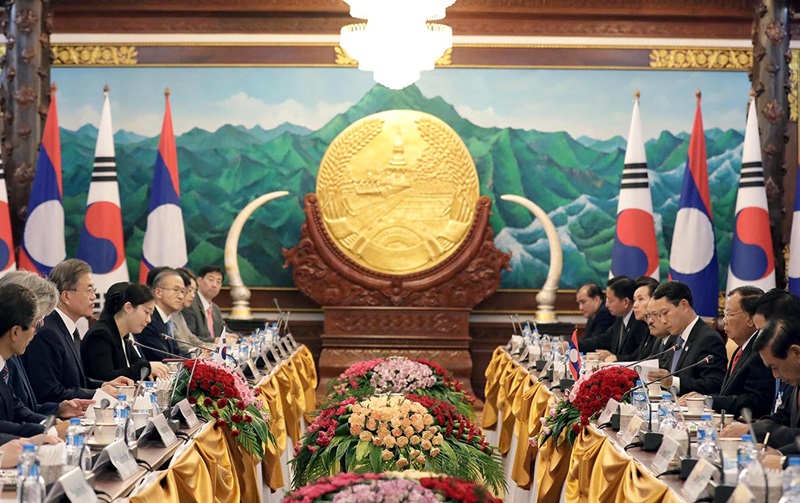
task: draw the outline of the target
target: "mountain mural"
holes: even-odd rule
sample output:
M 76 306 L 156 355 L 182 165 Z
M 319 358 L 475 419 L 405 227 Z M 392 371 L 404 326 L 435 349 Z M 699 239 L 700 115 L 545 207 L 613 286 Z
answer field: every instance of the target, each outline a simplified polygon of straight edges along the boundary
M 499 249 L 513 252 L 512 271 L 505 273 L 501 287 L 512 289 L 539 288 L 546 277 L 550 254 L 543 229 L 524 208 L 498 199 L 503 194 L 520 194 L 542 207 L 556 223 L 564 250 L 563 288 L 574 288 L 587 281 L 605 282 L 610 265 L 617 201 L 626 144 L 620 136 L 605 140 L 571 136 L 567 133 L 479 127 L 460 116 L 454 107 L 439 97 L 427 98 L 413 85 L 399 92 L 376 85 L 357 103 L 316 131 L 286 123 L 272 130 L 226 125 L 212 132 L 196 128 L 176 137 L 181 183 L 181 202 L 185 222 L 190 267 L 197 269 L 208 263 L 223 264 L 223 248 L 229 227 L 238 212 L 254 198 L 271 191 L 288 190 L 291 194 L 257 211 L 246 225 L 240 243 L 240 265 L 244 282 L 251 286 L 292 287 L 291 271 L 283 268 L 282 248 L 293 247 L 299 240 L 304 195 L 315 190 L 317 169 L 330 142 L 351 123 L 370 114 L 393 109 L 412 109 L 435 115 L 451 126 L 463 139 L 476 163 L 482 193 L 494 201 L 491 222 Z M 137 277 L 147 216 L 146 211 L 158 140 L 122 130 L 114 134 L 127 257 L 131 277 Z M 663 277 L 668 269 L 667 260 L 687 155 L 689 135 L 664 131 L 646 144 Z M 706 130 L 710 183 L 722 289 L 727 275 L 732 223 L 743 138 L 741 131 Z M 61 129 L 66 230 L 69 256 L 74 256 L 83 221 L 97 133 L 96 127 L 87 124 L 75 131 Z

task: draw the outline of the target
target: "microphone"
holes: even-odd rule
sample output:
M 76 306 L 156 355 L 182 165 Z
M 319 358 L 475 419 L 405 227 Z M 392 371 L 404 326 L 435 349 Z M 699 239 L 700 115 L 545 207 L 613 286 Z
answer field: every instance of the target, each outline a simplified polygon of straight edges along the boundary
M 675 371 L 648 382 L 643 385 L 648 386 L 652 384 L 658 383 L 667 378 L 667 377 L 671 377 L 685 370 L 698 366 L 702 364 L 706 364 L 712 362 L 714 358 L 713 355 L 707 355 L 706 357 L 690 365 L 684 367 L 680 369 L 676 369 Z
M 153 351 L 166 355 L 172 358 L 179 359 L 184 361 L 189 360 L 189 358 L 157 348 L 147 345 L 146 345 L 134 340 L 131 340 L 131 343 L 136 346 Z
M 161 333 L 161 337 L 165 340 L 172 340 L 178 343 L 185 344 L 192 347 L 200 349 L 207 350 L 212 352 L 216 351 L 216 348 L 212 348 L 202 345 L 197 344 L 187 341 L 182 340 L 178 340 L 176 337 Z
M 643 359 L 636 361 L 624 366 L 627 368 L 629 368 L 649 360 L 657 358 L 666 354 L 673 351 L 677 351 L 681 346 L 681 344 L 677 343 L 667 349 L 663 351 L 656 354 L 650 355 Z
M 108 408 L 110 404 L 110 402 L 108 399 L 104 398 L 100 401 L 100 408 L 103 409 Z
M 189 379 L 187 382 L 187 398 L 189 391 L 189 386 L 201 352 L 200 348 L 197 348 Z M 177 390 L 178 376 L 176 375 L 173 379 L 173 385 L 170 399 L 170 403 L 172 403 L 176 390 Z

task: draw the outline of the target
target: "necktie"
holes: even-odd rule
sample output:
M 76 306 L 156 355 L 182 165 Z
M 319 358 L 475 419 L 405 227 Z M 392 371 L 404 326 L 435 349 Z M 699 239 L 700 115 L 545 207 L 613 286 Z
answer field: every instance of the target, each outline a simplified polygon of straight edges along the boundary
M 214 324 L 213 321 L 212 305 L 209 305 L 206 311 L 207 325 L 209 333 L 210 338 L 215 338 Z
M 0 372 L 0 378 L 1 376 L 3 380 L 7 385 L 9 378 L 9 374 L 10 376 L 9 370 L 7 365 L 6 363 Z
M 733 373 L 737 363 L 743 351 L 741 347 L 739 347 L 732 360 L 730 371 L 731 376 L 732 374 Z
M 74 331 L 72 334 L 73 342 L 76 352 L 77 357 L 79 362 L 81 361 L 80 352 L 80 342 L 81 344 L 80 334 L 77 328 L 76 327 Z
M 168 334 L 171 338 L 175 336 L 174 326 L 174 322 L 171 318 L 167 320 L 167 328 Z
M 676 341 L 677 344 L 680 344 L 679 348 L 674 352 L 670 368 L 670 373 L 675 372 L 679 360 L 683 350 L 683 340 L 679 337 Z

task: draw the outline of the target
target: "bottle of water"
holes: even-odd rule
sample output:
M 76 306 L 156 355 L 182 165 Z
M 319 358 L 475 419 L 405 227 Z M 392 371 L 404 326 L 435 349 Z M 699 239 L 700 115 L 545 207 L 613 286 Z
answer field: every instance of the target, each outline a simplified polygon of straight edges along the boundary
M 144 396 L 150 401 L 151 405 L 151 416 L 155 417 L 159 412 L 157 401 L 157 397 L 155 385 L 154 381 L 146 381 L 145 383 Z
M 705 414 L 701 415 L 701 421 L 697 428 L 698 440 L 697 457 L 705 459 L 714 466 L 719 466 L 721 457 L 721 449 L 717 442 L 716 429 L 713 424 L 711 414 Z M 715 472 L 715 480 L 718 480 L 718 472 Z
M 759 454 L 758 449 L 750 434 L 746 434 L 742 436 L 740 445 L 737 451 L 737 467 L 740 474 L 752 462 L 758 458 Z
M 789 459 L 787 468 L 783 471 L 783 495 L 779 501 L 779 503 L 795 503 L 800 502 L 800 457 L 790 457 Z
M 633 391 L 631 397 L 632 403 L 636 409 L 637 414 L 644 420 L 646 425 L 649 418 L 650 412 L 649 399 L 648 401 L 647 391 L 641 380 L 637 380 L 636 386 Z
M 554 365 L 562 360 L 561 346 L 557 337 L 552 337 L 551 342 L 551 354 Z
M 81 426 L 79 418 L 71 418 L 69 427 L 66 432 L 66 444 L 64 466 L 79 466 L 83 472 L 91 470 L 91 455 L 88 449 L 84 448 L 85 442 L 85 428 Z
M 18 480 L 21 481 L 26 477 L 31 467 L 36 460 L 36 446 L 33 444 L 23 444 L 23 451 L 18 458 Z
M 664 393 L 661 400 L 658 405 L 658 409 L 659 431 L 666 433 L 678 427 L 678 422 L 674 414 L 674 404 L 672 400 L 672 396 L 668 393 Z
M 17 501 L 20 503 L 42 503 L 46 494 L 46 490 L 44 480 L 41 475 L 38 461 L 35 460 L 35 446 L 30 445 L 34 459 L 27 470 L 27 474 L 24 478 L 18 479 L 17 486 Z
M 122 439 L 125 435 L 125 426 L 130 416 L 130 406 L 127 401 L 127 396 L 121 393 L 117 398 L 117 403 L 115 407 L 115 421 L 118 425 L 115 437 L 117 440 Z M 129 423 L 127 431 L 127 442 L 129 445 L 136 442 L 136 429 L 132 422 Z

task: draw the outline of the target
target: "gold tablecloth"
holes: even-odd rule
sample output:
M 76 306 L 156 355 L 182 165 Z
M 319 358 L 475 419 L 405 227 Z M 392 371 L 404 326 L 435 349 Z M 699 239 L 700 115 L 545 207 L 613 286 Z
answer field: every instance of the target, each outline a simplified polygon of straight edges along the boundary
M 556 398 L 546 386 L 540 384 L 529 372 L 514 361 L 503 348 L 497 348 L 486 371 L 485 404 L 482 423 L 484 428 L 496 427 L 499 419 L 499 449 L 512 465 L 510 485 L 514 482 L 519 488 L 527 489 L 531 487 L 532 475 L 537 464 L 535 489 L 537 502 L 558 502 L 563 491 L 566 502 L 617 502 L 632 501 L 650 503 L 672 502 L 681 500 L 662 482 L 641 468 L 635 460 L 618 449 L 606 435 L 592 426 L 585 427 L 572 446 L 560 438 L 557 449 L 551 438 L 538 448 L 527 440 L 541 431 L 541 419 Z M 508 452 L 513 433 L 518 439 L 516 451 Z
M 159 479 L 132 499 L 133 503 L 168 503 L 185 501 L 260 502 L 261 496 L 257 481 L 258 462 L 248 453 L 239 447 L 238 443 L 221 429 L 208 426 L 195 438 L 193 443 Z M 315 391 L 317 384 L 317 375 L 312 354 L 306 346 L 300 346 L 287 361 L 282 363 L 255 386 L 254 391 L 264 402 L 270 413 L 270 430 L 276 442 L 266 447 L 264 462 L 260 465 L 265 483 L 272 491 L 285 486 L 280 458 L 285 449 L 294 447 L 288 444 L 287 438 L 299 439 L 301 435 L 301 418 L 311 413 L 316 407 Z
M 237 441 L 225 433 L 223 429 L 208 424 L 195 438 L 191 446 L 179 456 L 175 463 L 154 482 L 131 499 L 131 503 L 177 503 L 189 501 L 208 501 L 221 502 L 238 501 L 260 503 L 260 493 L 257 481 L 257 462 L 251 455 L 239 447 Z

